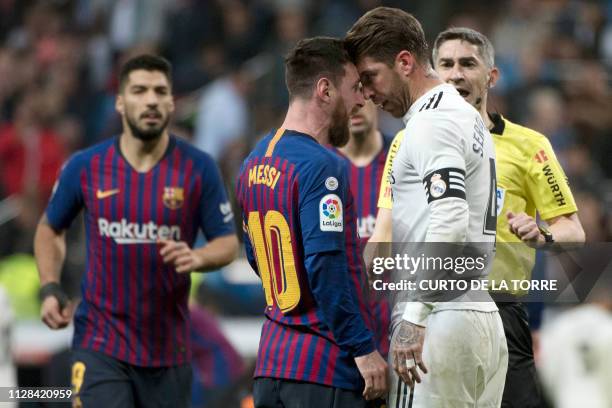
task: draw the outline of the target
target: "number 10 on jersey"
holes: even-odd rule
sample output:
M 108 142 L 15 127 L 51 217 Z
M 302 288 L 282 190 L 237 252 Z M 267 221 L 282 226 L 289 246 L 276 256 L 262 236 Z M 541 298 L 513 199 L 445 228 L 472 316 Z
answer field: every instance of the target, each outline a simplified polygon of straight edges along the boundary
M 252 245 L 265 294 L 267 305 L 271 306 L 275 303 L 283 313 L 288 312 L 296 307 L 300 300 L 300 290 L 294 255 L 292 246 L 290 228 L 283 214 L 274 210 L 268 210 L 263 218 L 263 227 L 260 211 L 250 211 L 248 218 L 248 233 Z

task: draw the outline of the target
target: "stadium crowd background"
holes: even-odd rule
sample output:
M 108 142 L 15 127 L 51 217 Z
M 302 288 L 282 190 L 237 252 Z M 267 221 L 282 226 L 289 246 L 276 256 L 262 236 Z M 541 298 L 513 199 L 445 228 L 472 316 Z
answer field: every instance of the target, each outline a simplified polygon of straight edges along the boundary
M 342 36 L 363 12 L 380 4 L 403 8 L 419 17 L 431 44 L 437 33 L 449 26 L 468 26 L 483 32 L 492 40 L 502 78 L 490 94 L 489 106 L 516 122 L 541 132 L 549 138 L 569 178 L 588 241 L 595 242 L 612 240 L 612 95 L 610 86 L 612 69 L 612 1 L 532 0 L 503 0 L 475 1 L 431 0 L 424 2 L 361 0 L 250 0 L 205 1 L 191 0 L 0 0 L 0 284 L 8 287 L 18 319 L 37 319 L 39 307 L 35 296 L 38 286 L 32 252 L 33 233 L 63 161 L 73 152 L 115 134 L 121 126 L 114 108 L 118 68 L 126 58 L 145 52 L 161 53 L 172 62 L 177 109 L 172 127 L 174 133 L 187 138 L 217 159 L 230 193 L 240 164 L 258 137 L 281 122 L 288 102 L 283 73 L 283 56 L 299 39 L 314 35 Z M 72 228 L 63 284 L 73 296 L 78 296 L 79 281 L 85 260 L 83 232 L 78 225 Z M 230 302 L 220 301 L 212 305 L 219 314 L 260 314 L 257 295 L 253 303 L 234 308 Z M 382 113 L 381 128 L 390 135 L 401 127 L 401 123 Z M 220 288 L 201 290 L 200 298 L 219 299 L 225 295 Z M 231 284 L 222 287 L 231 292 Z M 252 273 L 246 265 L 244 274 Z

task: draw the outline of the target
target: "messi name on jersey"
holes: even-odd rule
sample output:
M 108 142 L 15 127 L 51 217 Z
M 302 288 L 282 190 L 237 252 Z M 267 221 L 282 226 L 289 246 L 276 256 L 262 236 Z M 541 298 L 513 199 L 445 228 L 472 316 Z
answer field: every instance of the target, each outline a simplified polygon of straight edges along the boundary
M 250 186 L 258 184 L 263 184 L 272 189 L 273 191 L 281 175 L 281 171 L 271 165 L 267 164 L 261 164 L 252 167 L 249 171 L 248 185 Z

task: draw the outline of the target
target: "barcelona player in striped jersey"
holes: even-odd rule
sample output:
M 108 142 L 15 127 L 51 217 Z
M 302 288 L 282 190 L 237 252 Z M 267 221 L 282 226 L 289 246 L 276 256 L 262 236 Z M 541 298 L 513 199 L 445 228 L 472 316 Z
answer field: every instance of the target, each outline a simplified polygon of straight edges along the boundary
M 341 159 L 322 145 L 340 146 L 348 141 L 348 115 L 364 103 L 356 68 L 349 60 L 341 40 L 326 38 L 301 40 L 286 58 L 286 82 L 290 97 L 290 106 L 282 126 L 262 139 L 243 163 L 237 185 L 237 198 L 242 209 L 246 248 L 249 262 L 262 279 L 267 305 L 255 372 L 254 399 L 256 407 L 334 406 L 339 407 L 364 407 L 367 399 L 376 399 L 386 391 L 386 364 L 375 348 L 373 336 L 365 322 L 370 319 L 359 311 L 368 311 L 364 297 L 365 277 L 361 261 L 356 227 L 356 217 L 345 165 Z
M 58 283 L 65 254 L 64 231 L 79 212 L 84 209 L 87 245 L 87 266 L 82 283 L 82 298 L 74 317 L 72 384 L 76 395 L 75 404 L 90 407 L 170 406 L 186 408 L 190 404 L 191 358 L 188 301 L 190 283 L 189 272 L 215 269 L 232 261 L 238 251 L 231 211 L 219 173 L 213 160 L 187 143 L 169 134 L 167 128 L 174 106 L 170 81 L 171 67 L 167 61 L 157 56 L 143 55 L 127 61 L 120 72 L 116 109 L 122 117 L 123 131 L 120 135 L 73 155 L 65 165 L 35 236 L 35 253 L 41 279 L 42 319 L 52 329 L 64 328 L 72 318 L 72 307 Z M 206 246 L 192 250 L 199 229 L 209 241 Z
M 357 229 L 359 234 L 361 251 L 363 252 L 370 236 L 373 232 L 378 208 L 377 200 L 388 150 L 392 139 L 384 135 L 378 130 L 378 118 L 376 106 L 369 100 L 349 119 L 350 140 L 345 146 L 333 149 L 345 160 L 348 167 L 349 183 L 355 205 L 357 216 Z M 383 356 L 387 356 L 389 344 L 388 338 L 389 308 L 387 300 L 381 292 L 371 291 L 369 303 L 372 316 L 372 327 L 375 334 L 377 348 Z

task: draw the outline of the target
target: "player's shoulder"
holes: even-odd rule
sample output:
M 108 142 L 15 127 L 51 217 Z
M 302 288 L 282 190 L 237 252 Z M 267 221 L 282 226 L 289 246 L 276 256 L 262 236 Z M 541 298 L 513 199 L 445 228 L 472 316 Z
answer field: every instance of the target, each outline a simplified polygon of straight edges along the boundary
M 345 160 L 335 151 L 318 143 L 314 138 L 306 134 L 290 130 L 286 130 L 283 136 L 276 147 L 275 153 L 287 158 L 298 167 L 316 167 L 320 166 L 337 165 Z
M 94 158 L 98 157 L 102 157 L 110 150 L 116 146 L 117 137 L 112 137 L 86 148 L 76 151 L 68 158 L 64 164 L 64 167 L 70 167 L 71 171 L 85 166 L 88 164 L 93 162 Z
M 453 126 L 459 123 L 462 123 L 462 119 L 466 119 L 468 123 L 472 123 L 473 117 L 479 114 L 475 108 L 465 101 L 454 87 L 448 84 L 442 84 L 434 88 L 418 99 L 410 109 L 409 117 L 406 128 L 409 130 L 412 128 L 433 128 Z
M 515 123 L 504 117 L 499 114 L 499 118 L 503 121 L 503 131 L 500 136 L 507 140 L 507 142 L 511 143 L 522 149 L 522 150 L 531 151 L 535 148 L 537 149 L 542 148 L 550 148 L 550 142 L 546 136 L 539 132 L 530 128 Z M 493 132 L 491 133 L 498 134 L 497 132 Z M 494 126 L 494 131 L 496 130 Z

